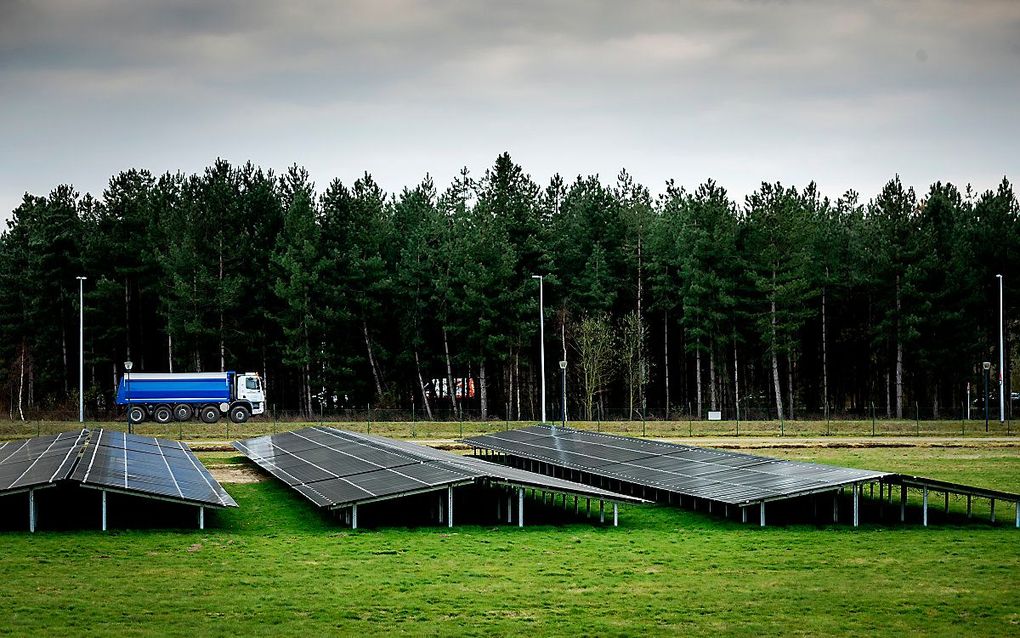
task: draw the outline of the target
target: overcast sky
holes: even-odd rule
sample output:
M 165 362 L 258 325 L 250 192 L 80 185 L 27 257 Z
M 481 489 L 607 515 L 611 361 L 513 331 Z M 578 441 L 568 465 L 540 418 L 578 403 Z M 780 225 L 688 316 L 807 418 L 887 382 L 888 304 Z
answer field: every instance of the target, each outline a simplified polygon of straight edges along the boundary
M 541 183 L 557 171 L 568 177 L 595 172 L 610 182 L 622 166 L 657 193 L 669 177 L 690 187 L 712 176 L 740 198 L 766 179 L 802 185 L 813 178 L 831 197 L 853 187 L 869 198 L 896 172 L 923 191 L 936 179 L 991 189 L 1003 177 L 1020 178 L 1020 1 L 900 2 L 524 2 L 434 1 L 301 2 L 272 0 L 156 2 L 0 0 L 0 215 L 6 216 L 26 190 L 39 195 L 64 182 L 99 195 L 112 174 L 130 167 L 198 172 L 218 157 L 280 170 L 295 162 L 307 167 L 320 190 L 335 176 L 349 183 L 367 169 L 390 192 L 415 183 L 430 171 L 442 189 L 462 165 L 479 175 L 505 149 Z

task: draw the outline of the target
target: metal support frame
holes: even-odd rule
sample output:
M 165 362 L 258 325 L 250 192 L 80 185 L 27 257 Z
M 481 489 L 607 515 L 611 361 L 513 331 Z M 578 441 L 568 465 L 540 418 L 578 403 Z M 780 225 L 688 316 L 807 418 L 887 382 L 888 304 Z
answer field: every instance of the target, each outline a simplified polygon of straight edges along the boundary
M 760 527 L 765 527 L 765 501 L 760 502 Z
M 35 495 L 35 489 L 30 489 L 28 493 L 29 497 L 29 532 L 34 533 L 36 529 L 36 518 Z
M 204 515 L 205 510 L 204 506 L 198 506 L 198 528 L 203 531 L 205 527 L 205 513 Z
M 353 504 L 351 508 L 351 521 L 352 529 L 358 529 L 358 508 L 357 504 Z
M 834 524 L 838 523 L 839 517 L 839 492 L 835 491 L 833 494 L 833 516 L 832 520 Z
M 990 522 L 994 524 L 996 520 L 995 517 L 995 498 L 990 499 Z
M 102 489 L 101 494 L 101 531 L 107 531 L 107 491 Z
M 453 525 L 453 487 L 449 486 L 447 489 L 448 515 L 447 516 L 447 526 L 452 529 Z
M 518 526 L 523 528 L 524 524 L 524 492 L 523 488 L 517 488 L 518 498 Z
M 967 497 L 967 517 L 969 520 L 972 516 L 972 496 L 968 494 Z
M 506 521 L 508 524 L 512 523 L 513 498 L 512 493 L 507 493 L 507 504 Z M 518 487 L 518 492 L 522 491 Z
M 601 500 L 599 502 L 599 509 L 600 523 L 605 523 L 605 519 L 604 502 L 605 501 Z
M 923 526 L 928 527 L 928 499 L 929 491 L 927 486 L 924 486 L 923 489 Z
M 907 497 L 907 486 L 902 484 L 901 483 L 900 496 L 900 522 L 905 522 L 905 517 Z
M 1014 505 L 1015 505 L 1015 526 L 1020 529 L 1020 501 L 1016 501 Z
M 859 527 L 859 509 L 860 511 L 859 502 L 861 493 L 861 489 L 860 485 L 855 483 L 852 487 L 853 497 L 853 527 Z
M 618 504 L 614 502 L 613 505 L 613 526 L 616 527 L 618 526 Z
M 747 524 L 748 520 L 747 507 L 742 505 L 741 509 L 742 515 L 742 522 Z

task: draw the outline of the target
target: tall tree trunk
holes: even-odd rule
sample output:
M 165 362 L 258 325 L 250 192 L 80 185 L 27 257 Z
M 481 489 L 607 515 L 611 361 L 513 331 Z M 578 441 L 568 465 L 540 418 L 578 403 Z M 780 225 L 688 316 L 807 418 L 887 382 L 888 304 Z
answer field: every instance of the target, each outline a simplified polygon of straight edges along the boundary
M 792 355 L 787 351 L 788 392 L 789 402 L 788 412 L 789 411 L 789 420 L 794 420 L 794 367 Z
M 362 318 L 362 330 L 369 361 L 375 385 L 377 398 L 382 398 L 383 392 L 380 377 L 375 360 L 366 321 Z
M 670 410 L 671 406 L 670 397 L 669 359 L 669 352 L 668 337 L 669 333 L 668 326 L 668 309 L 664 313 L 663 351 L 663 364 L 665 392 L 665 416 L 668 421 L 670 417 Z
M 900 321 L 901 303 L 900 278 L 897 274 L 896 281 L 896 310 L 897 310 L 896 323 L 896 419 L 903 419 L 903 346 L 900 327 L 901 319 Z
M 414 352 L 416 371 L 420 390 L 427 416 L 429 421 L 433 420 L 432 412 L 430 403 L 421 372 L 419 353 L 417 347 L 415 347 Z
M 61 327 L 61 342 L 62 350 L 63 372 L 63 391 L 65 397 L 68 393 L 68 380 L 69 376 L 67 344 L 66 327 L 63 315 L 63 308 L 61 308 L 61 315 L 60 319 Z
M 169 372 L 172 373 L 174 372 L 173 363 L 173 350 L 172 335 L 170 331 L 168 326 L 167 336 L 168 360 Z
M 516 407 L 516 411 L 519 420 L 521 417 L 521 411 L 520 368 L 520 363 L 519 348 L 514 351 L 514 372 L 516 380 L 515 387 L 516 397 L 515 395 Z
M 26 342 L 23 338 L 21 346 L 21 350 L 18 392 L 18 411 L 21 421 L 25 421 L 23 406 L 24 385 L 25 369 L 25 361 L 27 354 Z
M 710 407 L 712 411 L 718 410 L 718 406 L 716 388 L 716 376 L 714 356 L 714 341 L 709 350 L 709 385 Z
M 886 407 L 886 418 L 891 418 L 892 414 L 891 385 L 890 373 L 887 368 L 885 375 L 885 385 Z
M 734 334 L 733 347 L 733 353 L 734 357 L 733 361 L 734 369 L 734 404 L 738 422 L 740 418 L 740 396 L 739 373 L 739 367 L 738 350 L 736 337 Z
M 457 416 L 457 405 L 453 383 L 452 366 L 448 341 L 448 333 L 445 324 L 442 329 L 444 349 L 447 373 L 448 393 L 451 402 L 452 414 L 455 419 Z
M 700 337 L 696 345 L 696 369 L 695 373 L 696 383 L 696 402 L 698 417 L 699 419 L 703 417 L 702 410 L 702 397 L 701 358 Z
M 828 411 L 829 396 L 827 370 L 827 327 L 826 304 L 826 286 L 822 286 L 822 312 L 821 316 L 822 322 L 822 365 L 823 387 L 823 408 Z M 827 266 L 826 271 L 826 278 L 828 278 L 829 270 Z
M 778 361 L 777 345 L 777 327 L 776 304 L 774 299 L 770 303 L 771 311 L 771 360 L 776 409 L 777 418 L 781 419 L 783 415 L 783 410 Z M 773 272 L 773 283 L 775 280 L 775 272 Z
M 482 422 L 487 421 L 488 417 L 487 392 L 486 373 L 486 365 L 484 359 L 479 363 L 479 391 L 481 418 Z
M 933 406 L 933 419 L 937 420 L 940 418 L 939 403 L 939 385 L 937 382 L 934 387 Z

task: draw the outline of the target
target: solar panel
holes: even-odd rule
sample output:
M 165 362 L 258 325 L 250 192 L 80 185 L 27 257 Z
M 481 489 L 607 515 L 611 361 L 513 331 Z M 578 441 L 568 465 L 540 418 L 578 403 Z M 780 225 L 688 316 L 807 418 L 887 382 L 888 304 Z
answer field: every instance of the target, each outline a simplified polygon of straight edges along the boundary
M 66 479 L 85 442 L 87 431 L 69 432 L 23 440 L 6 442 L 0 446 L 0 493 L 11 493 L 54 484 L 58 481 Z
M 236 503 L 187 447 L 180 442 L 98 429 L 89 441 L 80 461 L 69 478 L 83 485 L 186 503 L 216 507 L 236 507 Z
M 888 473 L 829 466 L 670 443 L 547 426 L 535 426 L 527 428 L 478 436 L 464 440 L 468 445 L 572 469 L 579 469 L 594 475 L 734 505 L 743 505 L 836 489 L 843 485 L 893 476 Z
M 578 494 L 614 501 L 637 501 L 641 500 L 582 484 L 524 471 L 407 442 L 345 431 L 329 427 L 315 427 L 236 442 L 232 445 L 258 465 L 320 507 L 339 507 L 397 497 L 482 481 L 510 484 Z

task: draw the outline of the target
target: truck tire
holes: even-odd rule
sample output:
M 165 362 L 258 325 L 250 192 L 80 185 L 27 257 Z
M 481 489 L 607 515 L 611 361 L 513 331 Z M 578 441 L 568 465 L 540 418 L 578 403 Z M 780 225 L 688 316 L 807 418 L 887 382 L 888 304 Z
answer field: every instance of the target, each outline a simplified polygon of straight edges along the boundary
M 200 409 L 200 416 L 202 421 L 208 424 L 213 424 L 218 421 L 220 414 L 219 408 L 214 405 L 206 405 Z
M 250 417 L 250 411 L 245 405 L 236 405 L 230 408 L 230 415 L 231 421 L 237 424 L 244 424 Z
M 187 404 L 177 404 L 173 409 L 174 418 L 179 421 L 186 421 L 190 420 L 193 414 L 191 406 Z
M 146 419 L 146 413 L 143 407 L 134 405 L 128 407 L 127 416 L 129 423 L 134 424 L 138 424 L 144 422 Z
M 153 420 L 160 424 L 169 424 L 173 419 L 173 413 L 168 405 L 158 405 L 153 412 Z

